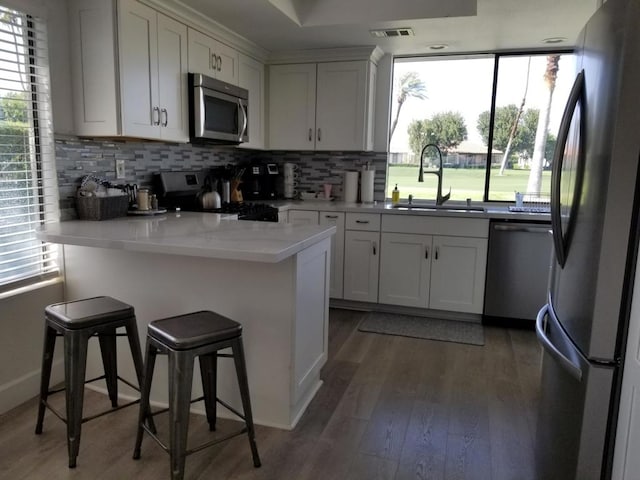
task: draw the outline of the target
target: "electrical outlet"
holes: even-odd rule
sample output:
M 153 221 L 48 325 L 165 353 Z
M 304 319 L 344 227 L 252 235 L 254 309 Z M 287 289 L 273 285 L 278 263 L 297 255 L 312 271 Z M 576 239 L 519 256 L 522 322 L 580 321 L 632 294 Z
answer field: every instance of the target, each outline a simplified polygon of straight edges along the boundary
M 115 161 L 116 179 L 123 179 L 126 177 L 125 172 L 125 160 L 123 159 L 118 159 Z

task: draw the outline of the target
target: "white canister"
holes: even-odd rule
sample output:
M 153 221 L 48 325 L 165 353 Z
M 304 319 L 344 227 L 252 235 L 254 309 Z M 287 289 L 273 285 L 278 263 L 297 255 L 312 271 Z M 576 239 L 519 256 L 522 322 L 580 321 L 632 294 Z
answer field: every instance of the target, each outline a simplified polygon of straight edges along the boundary
M 143 210 L 145 211 L 150 209 L 149 198 L 149 190 L 147 189 L 138 189 L 137 194 L 137 209 L 139 210 Z
M 361 173 L 361 203 L 374 203 L 374 186 L 375 170 L 363 170 Z
M 358 182 L 359 172 L 355 171 L 344 171 L 343 192 L 343 201 L 349 203 L 353 203 L 357 202 L 358 186 Z

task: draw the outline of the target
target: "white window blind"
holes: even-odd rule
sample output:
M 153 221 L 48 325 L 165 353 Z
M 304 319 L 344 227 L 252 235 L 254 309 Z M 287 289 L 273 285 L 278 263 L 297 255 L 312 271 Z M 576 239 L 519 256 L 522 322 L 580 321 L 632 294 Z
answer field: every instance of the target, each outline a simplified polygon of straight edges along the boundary
M 58 270 L 55 247 L 36 239 L 36 229 L 48 221 L 58 220 L 58 201 L 54 146 L 52 131 L 46 25 L 37 19 L 20 12 L 0 6 L 0 291 L 4 291 L 57 274 Z

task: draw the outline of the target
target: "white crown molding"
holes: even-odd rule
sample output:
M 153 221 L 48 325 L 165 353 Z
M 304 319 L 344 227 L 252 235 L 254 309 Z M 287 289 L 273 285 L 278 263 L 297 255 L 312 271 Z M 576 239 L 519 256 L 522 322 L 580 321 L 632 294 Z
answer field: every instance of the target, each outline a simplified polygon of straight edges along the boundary
M 377 65 L 378 61 L 382 58 L 384 52 L 379 46 L 363 46 L 361 47 L 354 47 L 315 49 L 272 52 L 266 60 L 267 64 L 311 63 L 313 62 L 340 61 L 369 60 Z
M 269 51 L 263 48 L 219 23 L 186 5 L 179 0 L 139 0 L 140 2 L 148 5 L 166 15 L 218 40 L 219 41 L 232 47 L 238 51 L 254 58 L 259 61 L 264 63 L 269 56 Z

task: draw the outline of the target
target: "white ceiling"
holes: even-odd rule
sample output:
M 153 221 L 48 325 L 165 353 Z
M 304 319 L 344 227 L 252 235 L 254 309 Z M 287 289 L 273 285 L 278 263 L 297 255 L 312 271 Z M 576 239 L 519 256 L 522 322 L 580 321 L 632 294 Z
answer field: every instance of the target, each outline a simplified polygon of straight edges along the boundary
M 448 48 L 438 53 L 469 52 L 537 48 L 544 48 L 542 40 L 551 37 L 566 37 L 567 41 L 558 46 L 572 46 L 581 28 L 603 0 L 187 0 L 176 0 L 227 27 L 269 51 L 280 51 L 319 48 L 377 45 L 387 53 L 398 54 L 434 53 L 428 47 L 433 44 L 447 44 Z M 414 37 L 392 38 L 375 38 L 370 35 L 369 29 L 411 27 L 415 33 Z

